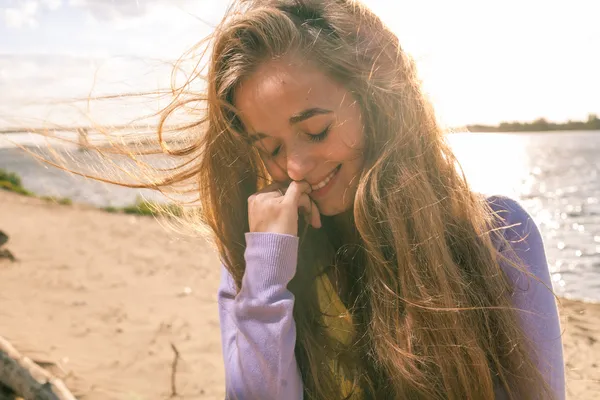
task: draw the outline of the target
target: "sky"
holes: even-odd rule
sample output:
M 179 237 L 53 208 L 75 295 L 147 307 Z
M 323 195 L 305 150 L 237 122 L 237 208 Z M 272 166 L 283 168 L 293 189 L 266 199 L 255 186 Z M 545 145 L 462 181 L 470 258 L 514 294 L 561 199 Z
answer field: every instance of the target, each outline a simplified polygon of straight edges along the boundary
M 494 124 L 503 121 L 526 121 L 543 117 L 558 122 L 570 119 L 586 120 L 589 113 L 600 114 L 600 27 L 596 20 L 600 12 L 600 0 L 507 0 L 500 2 L 473 0 L 364 0 L 365 4 L 378 14 L 398 36 L 403 47 L 416 59 L 420 76 L 442 122 L 452 126 L 477 123 Z M 219 21 L 227 6 L 227 0 L 0 0 L 0 126 L 13 126 L 17 123 L 54 119 L 74 124 L 82 111 L 55 106 L 54 99 L 137 90 L 151 90 L 168 87 L 170 67 L 167 61 L 175 60 L 187 49 L 207 35 Z M 145 107 L 149 110 L 161 104 L 137 104 L 130 102 L 99 105 L 91 111 L 95 117 L 109 123 L 124 116 L 134 115 Z

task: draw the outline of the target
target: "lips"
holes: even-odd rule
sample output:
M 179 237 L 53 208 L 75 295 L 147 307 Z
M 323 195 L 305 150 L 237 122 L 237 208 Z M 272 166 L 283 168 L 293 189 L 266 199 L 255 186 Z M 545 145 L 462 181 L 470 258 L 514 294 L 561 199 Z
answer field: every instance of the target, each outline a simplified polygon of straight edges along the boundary
M 311 185 L 311 190 L 316 191 L 326 186 L 329 182 L 335 175 L 340 168 L 341 164 L 338 166 L 333 170 L 322 180 L 318 183 L 314 185 Z

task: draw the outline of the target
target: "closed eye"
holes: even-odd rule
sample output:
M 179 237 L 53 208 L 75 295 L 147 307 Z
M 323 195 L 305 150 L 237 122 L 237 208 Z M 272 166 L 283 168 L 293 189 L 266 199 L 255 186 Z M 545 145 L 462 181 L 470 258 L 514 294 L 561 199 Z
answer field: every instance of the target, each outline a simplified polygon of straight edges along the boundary
M 320 133 L 315 135 L 309 135 L 309 140 L 312 142 L 319 142 L 324 140 L 327 136 L 330 130 L 331 126 L 330 124 L 327 128 Z
M 272 157 L 276 157 L 279 152 L 281 148 L 281 144 L 280 146 L 277 146 L 273 152 L 271 152 L 270 156 Z
M 324 140 L 325 140 L 329 133 L 331 126 L 331 124 L 320 133 L 315 135 L 309 134 L 308 134 L 310 142 L 320 142 Z M 276 157 L 279 153 L 281 149 L 281 145 L 279 146 L 278 146 L 270 153 L 270 157 Z

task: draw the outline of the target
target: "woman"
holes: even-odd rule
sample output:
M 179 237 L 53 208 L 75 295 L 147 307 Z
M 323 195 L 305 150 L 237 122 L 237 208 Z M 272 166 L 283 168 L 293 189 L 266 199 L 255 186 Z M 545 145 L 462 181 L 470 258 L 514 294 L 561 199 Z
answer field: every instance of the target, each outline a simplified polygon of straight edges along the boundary
M 191 147 L 166 151 L 185 160 L 168 178 L 152 182 L 152 188 L 194 181 L 200 192 L 200 216 L 210 229 L 222 261 L 222 278 L 218 295 L 228 399 L 564 399 L 564 376 L 560 327 L 541 236 L 528 214 L 515 201 L 501 197 L 484 198 L 470 190 L 418 81 L 413 62 L 402 49 L 396 36 L 370 11 L 353 0 L 240 0 L 233 6 L 210 39 L 207 96 L 184 97 L 189 86 L 181 87 L 176 103 L 166 110 L 158 130 L 179 107 L 198 101 L 207 103 L 206 117 L 196 125 L 204 130 Z
M 564 376 L 559 322 L 540 234 L 527 213 L 514 200 L 498 197 L 484 199 L 470 191 L 418 82 L 413 64 L 394 36 L 371 11 L 350 0 L 239 1 L 216 30 L 208 70 L 208 115 L 201 174 L 203 215 L 215 235 L 223 264 L 221 285 L 218 293 L 228 398 L 257 399 L 493 399 L 564 399 Z

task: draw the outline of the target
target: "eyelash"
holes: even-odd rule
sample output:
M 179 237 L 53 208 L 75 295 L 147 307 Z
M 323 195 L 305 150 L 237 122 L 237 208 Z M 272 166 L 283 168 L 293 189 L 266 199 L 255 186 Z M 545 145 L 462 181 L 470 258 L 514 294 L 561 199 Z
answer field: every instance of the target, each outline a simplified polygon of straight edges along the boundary
M 327 136 L 329 132 L 331 125 L 326 128 L 321 133 L 314 135 L 308 135 L 310 136 L 309 140 L 312 142 L 320 142 L 326 139 Z M 278 146 L 270 155 L 272 156 L 270 157 L 276 157 L 278 154 L 282 146 Z
M 308 139 L 312 142 L 319 142 L 324 140 L 327 136 L 329 132 L 330 128 L 330 126 L 327 126 L 322 132 L 316 135 L 310 135 L 310 139 Z

